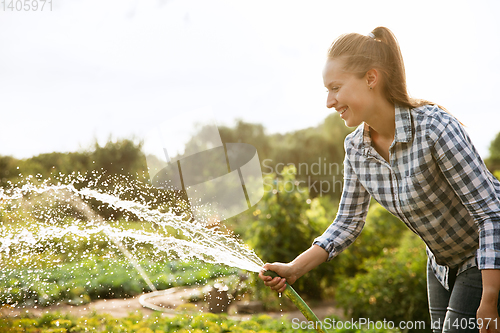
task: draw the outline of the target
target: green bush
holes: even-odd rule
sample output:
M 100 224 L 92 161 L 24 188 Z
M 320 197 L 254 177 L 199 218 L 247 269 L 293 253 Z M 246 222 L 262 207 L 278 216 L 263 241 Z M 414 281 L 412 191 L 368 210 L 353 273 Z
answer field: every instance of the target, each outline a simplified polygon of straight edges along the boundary
M 122 318 L 114 318 L 108 315 L 95 314 L 78 318 L 67 315 L 61 315 L 57 313 L 48 315 L 38 318 L 0 318 L 0 332 L 25 332 L 52 333 L 56 332 L 65 333 L 81 333 L 85 332 L 104 333 L 126 332 L 135 333 L 224 333 L 228 332 L 237 333 L 316 333 L 316 329 L 310 329 L 303 325 L 307 329 L 300 329 L 299 324 L 285 320 L 273 319 L 266 315 L 257 315 L 245 320 L 237 320 L 224 315 L 217 315 L 209 313 L 201 313 L 197 315 L 185 314 L 179 314 L 173 317 L 163 317 L 159 312 L 145 318 L 139 311 Z M 343 333 L 396 333 L 396 330 L 350 329 L 339 329 L 334 332 Z M 330 323 L 333 317 L 329 317 Z
M 408 229 L 404 223 L 390 213 L 378 203 L 374 202 L 371 206 L 362 232 L 355 242 L 344 251 L 331 261 L 335 269 L 335 277 L 342 280 L 352 277 L 361 269 L 361 263 L 365 260 L 383 255 L 383 251 L 397 247 L 401 240 L 401 234 Z
M 345 309 L 348 314 L 354 318 L 369 318 L 373 321 L 387 319 L 397 323 L 403 321 L 426 321 L 426 327 L 430 327 L 426 288 L 426 263 L 427 259 L 423 242 L 414 234 L 407 230 L 401 236 L 401 245 L 396 248 L 384 250 L 381 256 L 365 260 L 360 267 L 361 271 L 353 278 L 345 279 L 339 283 L 336 295 L 336 299 L 339 305 Z
M 267 262 L 289 262 L 312 245 L 313 240 L 324 231 L 330 222 L 326 217 L 325 211 L 321 206 L 317 198 L 310 200 L 307 188 L 301 188 L 295 178 L 296 171 L 294 165 L 283 169 L 282 176 L 268 175 L 265 179 L 265 193 L 261 201 L 257 204 L 253 213 L 255 219 L 246 231 L 245 236 L 249 244 L 262 259 Z M 325 295 L 324 290 L 333 273 L 333 266 L 326 264 L 308 273 L 295 282 L 293 286 L 301 295 L 321 300 Z M 264 296 L 268 288 L 259 283 L 256 290 Z

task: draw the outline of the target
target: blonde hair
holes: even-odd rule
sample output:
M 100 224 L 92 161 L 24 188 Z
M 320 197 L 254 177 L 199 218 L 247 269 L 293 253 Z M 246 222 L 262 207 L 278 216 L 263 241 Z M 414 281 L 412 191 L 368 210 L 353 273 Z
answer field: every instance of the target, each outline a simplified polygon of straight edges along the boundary
M 339 58 L 344 59 L 345 70 L 362 77 L 371 69 L 377 69 L 381 74 L 383 78 L 382 85 L 387 100 L 392 103 L 412 108 L 428 104 L 436 104 L 425 100 L 411 98 L 407 91 L 406 78 L 404 64 L 399 45 L 395 36 L 388 28 L 382 27 L 377 27 L 367 36 L 355 33 L 345 34 L 339 37 L 333 42 L 328 51 L 328 59 Z

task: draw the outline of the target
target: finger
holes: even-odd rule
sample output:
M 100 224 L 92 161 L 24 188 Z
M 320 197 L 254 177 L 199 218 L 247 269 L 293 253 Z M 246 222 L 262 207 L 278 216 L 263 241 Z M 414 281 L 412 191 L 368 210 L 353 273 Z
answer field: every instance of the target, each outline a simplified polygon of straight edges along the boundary
M 268 269 L 269 271 L 269 263 L 267 263 L 263 265 L 260 271 L 258 276 L 264 281 L 269 281 L 273 278 L 271 276 L 265 275 L 264 274 Z
M 275 278 L 278 279 L 277 284 L 271 289 L 278 291 L 279 291 L 285 287 L 286 287 L 286 279 L 277 277 L 279 278 Z
M 287 284 L 286 279 L 283 279 L 282 282 L 283 286 L 280 288 L 279 288 L 278 292 L 281 293 L 283 293 L 285 290 L 287 286 Z
M 280 277 L 276 277 L 272 279 L 272 280 L 273 289 L 280 288 L 278 287 L 281 282 L 282 278 Z
M 271 287 L 271 289 L 275 289 L 273 288 L 280 282 L 280 278 L 278 277 L 274 278 L 272 278 L 266 281 L 264 281 L 264 284 L 267 286 Z
M 267 281 L 268 281 L 272 279 L 272 277 L 265 275 L 264 274 L 265 271 L 260 271 L 258 275 L 260 279 L 264 281 L 264 282 Z
M 265 268 L 267 270 L 273 271 L 279 275 L 278 271 L 280 271 L 280 263 L 267 263 L 262 267 Z
M 484 328 L 485 328 L 485 332 L 490 333 L 497 332 L 496 327 L 491 325 L 492 323 L 488 320 L 486 321 L 487 323 Z M 486 318 L 489 319 L 491 318 Z
M 486 326 L 482 320 L 482 318 L 478 318 L 481 319 L 481 324 L 479 330 L 480 333 L 488 333 L 488 331 L 486 327 Z M 479 326 L 478 320 L 475 321 L 478 323 Z

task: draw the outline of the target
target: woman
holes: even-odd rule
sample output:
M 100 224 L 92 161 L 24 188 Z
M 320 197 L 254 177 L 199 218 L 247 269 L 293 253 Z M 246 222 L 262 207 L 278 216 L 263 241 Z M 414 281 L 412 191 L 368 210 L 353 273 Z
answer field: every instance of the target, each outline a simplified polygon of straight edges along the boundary
M 499 332 L 498 298 L 500 289 L 500 183 L 486 168 L 460 123 L 452 116 L 438 106 L 426 101 L 410 99 L 407 92 L 404 66 L 397 40 L 389 29 L 379 26 L 367 36 L 352 34 L 342 35 L 330 47 L 323 75 L 325 86 L 328 90 L 327 108 L 335 108 L 348 127 L 360 126 L 345 138 L 344 187 L 338 213 L 330 227 L 314 241 L 312 247 L 287 264 L 281 263 L 265 264 L 262 269 L 274 271 L 284 278 L 273 278 L 259 274 L 266 285 L 279 292 L 285 291 L 285 282 L 292 284 L 301 276 L 321 263 L 330 260 L 354 241 L 362 230 L 371 197 L 400 219 L 426 243 L 428 256 L 427 284 L 431 319 L 435 332 L 478 332 Z

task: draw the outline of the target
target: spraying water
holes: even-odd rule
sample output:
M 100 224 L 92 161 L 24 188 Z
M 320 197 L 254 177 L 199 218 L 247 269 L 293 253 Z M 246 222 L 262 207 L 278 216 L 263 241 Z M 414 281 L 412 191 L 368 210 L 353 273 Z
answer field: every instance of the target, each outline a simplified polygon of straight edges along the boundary
M 130 262 L 146 282 L 151 290 L 156 290 L 147 273 L 139 264 L 139 259 L 162 260 L 198 260 L 212 264 L 220 264 L 258 273 L 263 263 L 259 257 L 242 242 L 230 234 L 207 226 L 206 221 L 194 220 L 185 214 L 179 214 L 171 209 L 164 211 L 159 208 L 154 208 L 140 196 L 135 200 L 121 199 L 119 193 L 123 192 L 124 188 L 112 191 L 105 191 L 96 188 L 97 181 L 81 187 L 77 179 L 64 184 L 50 184 L 46 182 L 38 185 L 28 182 L 22 186 L 14 186 L 8 190 L 0 189 L 0 265 L 0 280 L 30 278 L 35 283 L 50 283 L 50 276 L 44 274 L 44 268 L 50 268 L 61 264 L 60 254 L 64 254 L 66 258 L 78 260 L 85 256 L 92 257 L 91 250 L 86 250 L 77 254 L 70 245 L 75 242 L 86 245 L 90 249 L 95 249 L 95 243 L 108 242 Z M 93 202 L 105 206 L 109 209 L 128 214 L 141 221 L 141 228 L 129 228 L 111 219 L 106 221 L 89 206 Z M 26 267 L 29 276 L 14 276 L 8 272 L 13 268 Z M 1 303 L 13 303 L 3 299 Z

